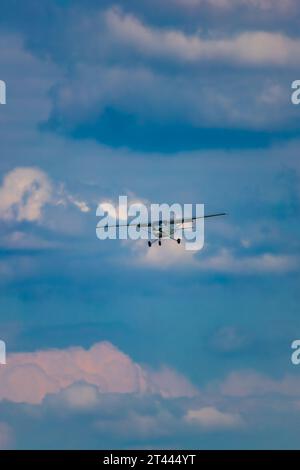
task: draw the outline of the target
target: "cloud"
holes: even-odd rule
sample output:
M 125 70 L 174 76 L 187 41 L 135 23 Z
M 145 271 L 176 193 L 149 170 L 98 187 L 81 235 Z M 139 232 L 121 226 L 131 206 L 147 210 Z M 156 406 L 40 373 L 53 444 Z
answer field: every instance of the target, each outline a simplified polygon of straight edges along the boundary
M 295 256 L 287 254 L 275 254 L 267 253 L 247 255 L 234 255 L 230 249 L 223 248 L 215 255 L 209 256 L 200 263 L 199 264 L 199 268 L 206 271 L 212 271 L 221 273 L 244 274 L 260 274 L 270 273 L 277 274 L 296 271 L 299 269 L 299 263 Z
M 81 212 L 86 213 L 91 211 L 91 209 L 87 202 L 82 200 L 79 200 L 72 195 L 62 190 L 62 199 L 58 200 L 58 204 L 67 205 L 65 204 L 69 203 L 73 205 L 81 211 Z
M 261 374 L 255 371 L 239 371 L 230 373 L 226 379 L 220 384 L 221 393 L 227 396 L 236 397 L 243 397 L 272 395 L 276 394 L 288 397 L 299 397 L 300 391 L 300 381 L 299 377 L 287 374 L 280 379 L 274 379 L 263 374 Z
M 41 217 L 42 210 L 45 204 L 49 203 L 52 198 L 52 186 L 50 180 L 44 172 L 36 168 L 19 167 L 11 171 L 5 175 L 0 191 L 0 217 L 5 220 L 30 221 L 38 221 Z
M 262 11 L 266 11 L 289 12 L 293 12 L 296 5 L 296 0 L 168 0 L 171 4 L 173 3 L 179 6 L 187 6 L 193 8 L 202 7 L 209 7 L 212 9 L 224 11 L 228 10 L 231 11 L 239 7 L 247 8 Z
M 85 383 L 75 383 L 62 390 L 58 393 L 59 396 L 55 395 L 54 399 L 52 395 L 49 400 L 53 403 L 53 400 L 61 406 L 66 407 L 70 409 L 81 410 L 87 410 L 96 406 L 99 402 L 99 391 L 96 386 Z
M 211 75 L 207 72 L 194 71 L 192 75 L 172 71 L 172 75 L 159 67 L 143 65 L 138 59 L 135 65 L 127 65 L 118 60 L 112 65 L 99 63 L 74 66 L 74 75 L 60 82 L 53 92 L 53 105 L 49 119 L 43 124 L 46 129 L 78 138 L 91 138 L 114 147 L 127 146 L 137 149 L 167 151 L 222 146 L 225 142 L 230 148 L 248 145 L 251 132 L 258 132 L 258 142 L 269 142 L 273 134 L 261 134 L 271 130 L 278 131 L 284 129 L 288 132 L 297 132 L 298 126 L 296 106 L 291 106 L 287 97 L 289 93 L 283 78 L 278 76 L 267 77 L 253 72 L 247 76 L 231 70 L 226 72 L 227 78 L 220 82 L 217 75 Z M 224 135 L 223 129 L 232 130 L 233 134 Z
M 204 405 L 201 396 L 184 396 L 179 400 L 174 397 L 164 397 L 159 395 L 135 393 L 129 394 L 102 393 L 97 386 L 85 383 L 75 383 L 57 393 L 46 396 L 38 408 L 26 405 L 27 414 L 38 415 L 40 420 L 43 415 L 55 417 L 63 415 L 64 423 L 68 423 L 70 418 L 76 423 L 76 415 L 80 420 L 83 416 L 89 417 L 88 424 L 97 436 L 105 435 L 107 439 L 120 439 L 124 442 L 134 439 L 139 442 L 150 440 L 168 438 L 178 435 L 196 435 L 200 432 L 204 434 L 220 430 L 224 431 L 242 427 L 245 423 L 238 412 L 226 411 L 227 404 L 223 404 L 221 412 L 217 407 L 210 405 Z
M 145 266 L 156 269 L 165 270 L 176 267 L 179 269 L 186 268 L 197 268 L 198 266 L 195 256 L 195 252 L 186 251 L 183 244 L 178 245 L 174 240 L 167 240 L 162 240 L 162 245 L 160 248 L 156 242 L 150 249 L 148 246 L 146 240 L 134 242 L 128 242 L 136 257 L 131 260 L 130 262 L 138 266 Z
M 235 29 L 229 32 L 223 31 L 222 35 L 211 32 L 207 26 L 200 31 L 195 28 L 185 28 L 185 23 L 172 26 L 150 24 L 146 18 L 142 22 L 137 13 L 126 13 L 117 7 L 104 10 L 96 10 L 92 15 L 87 11 L 79 19 L 77 9 L 67 25 L 68 37 L 74 37 L 73 41 L 67 40 L 68 53 L 66 63 L 72 64 L 72 74 L 66 73 L 54 85 L 51 92 L 52 107 L 49 117 L 43 121 L 42 128 L 81 139 L 93 139 L 112 147 L 126 146 L 140 150 L 169 152 L 179 150 L 220 147 L 233 148 L 238 147 L 267 146 L 275 137 L 286 138 L 299 132 L 297 108 L 290 105 L 290 67 L 296 67 L 300 60 L 300 41 L 296 36 L 274 30 Z M 281 67 L 281 73 L 266 74 L 267 67 Z M 85 39 L 79 43 L 76 39 L 76 34 Z M 186 67 L 192 67 L 192 73 L 187 73 Z M 218 71 L 222 67 L 222 81 Z
M 40 405 L 0 402 L 0 413 L 15 430 L 17 447 L 25 447 L 80 448 L 113 448 L 123 446 L 133 448 L 137 445 L 145 447 L 155 447 L 158 441 L 163 448 L 186 447 L 196 446 L 200 438 L 202 448 L 247 448 L 256 445 L 260 448 L 270 442 L 270 425 L 274 431 L 271 436 L 274 447 L 286 447 L 286 440 L 281 438 L 284 431 L 298 430 L 299 410 L 298 395 L 276 398 L 271 390 L 260 398 L 255 391 L 248 395 L 225 395 L 221 387 L 212 390 L 210 381 L 197 397 L 165 398 L 158 394 L 134 393 L 102 393 L 97 385 L 83 382 L 72 384 L 56 393 L 47 395 Z M 295 436 L 294 440 L 288 440 L 288 446 L 297 445 L 295 432 L 291 432 L 291 438 Z M 46 426 L 48 432 L 37 432 L 45 430 Z
M 53 183 L 45 172 L 38 168 L 34 167 L 17 167 L 9 172 L 4 176 L 2 185 L 0 188 L 0 219 L 7 221 L 21 222 L 25 221 L 32 222 L 41 222 L 43 218 L 43 209 L 48 205 L 56 206 L 61 205 L 65 206 L 70 205 L 74 206 L 82 212 L 86 213 L 90 211 L 89 205 L 84 201 L 76 198 L 60 186 Z M 14 234 L 14 242 L 20 240 L 21 236 L 20 232 Z
M 134 245 L 130 245 L 132 250 L 136 253 L 136 257 L 132 262 L 136 265 L 152 267 L 154 269 L 167 270 L 171 268 L 183 269 L 181 268 L 191 269 L 205 273 L 214 273 L 240 275 L 278 274 L 298 271 L 299 267 L 298 259 L 294 256 L 289 254 L 274 254 L 268 253 L 256 254 L 254 253 L 250 254 L 236 253 L 232 250 L 228 248 L 224 248 L 216 250 L 216 254 L 212 254 L 212 249 L 207 254 L 205 249 L 198 252 L 185 250 L 184 242 L 179 246 L 172 240 L 162 240 L 162 248 L 155 244 L 149 249 L 145 241 L 137 241 Z
M 101 393 L 155 393 L 170 397 L 197 395 L 197 390 L 184 378 L 179 374 L 166 368 L 158 372 L 153 373 L 143 368 L 138 364 L 132 361 L 130 357 L 120 351 L 108 342 L 95 343 L 88 351 L 78 347 L 70 348 L 63 350 L 48 350 L 31 353 L 18 353 L 9 355 L 5 367 L 0 368 L 0 399 L 16 402 L 35 403 L 41 403 L 47 394 L 57 393 L 62 390 L 77 382 L 95 385 Z M 68 400 L 81 406 L 81 402 L 76 394 L 69 392 Z M 83 402 L 94 400 L 89 391 L 82 398 Z
M 193 397 L 197 395 L 198 391 L 184 376 L 179 374 L 173 370 L 167 367 L 163 367 L 157 371 L 153 371 L 149 372 L 151 377 L 151 381 L 155 389 L 159 390 L 160 393 L 164 398 L 179 397 L 183 396 L 188 397 Z
M 21 138 L 15 140 L 15 131 L 31 144 L 29 156 L 38 151 L 47 152 L 61 142 L 48 134 L 37 132 L 43 128 L 80 139 L 91 138 L 114 147 L 128 146 L 135 149 L 151 151 L 172 151 L 201 148 L 239 148 L 268 145 L 276 138 L 289 138 L 291 133 L 299 131 L 297 107 L 291 107 L 289 97 L 290 70 L 282 68 L 280 74 L 266 74 L 265 66 L 287 62 L 297 65 L 297 50 L 293 56 L 294 45 L 299 46 L 296 32 L 284 33 L 282 25 L 256 29 L 257 25 L 232 25 L 227 28 L 221 23 L 222 36 L 209 32 L 218 30 L 215 16 L 189 27 L 188 18 L 182 14 L 188 9 L 180 9 L 180 21 L 161 23 L 144 11 L 132 5 L 132 13 L 124 13 L 117 8 L 82 10 L 78 4 L 75 8 L 66 8 L 62 17 L 54 16 L 55 28 L 50 27 L 48 41 L 40 40 L 41 51 L 31 37 L 32 30 L 24 32 L 25 49 L 20 36 L 1 35 L 0 40 L 5 54 L 1 63 L 14 98 L 2 121 L 4 125 L 0 126 L 1 142 L 10 151 L 17 146 L 19 156 Z M 15 76 L 22 72 L 27 82 L 21 88 Z M 219 78 L 218 68 L 225 62 L 231 67 L 222 68 L 223 80 Z M 71 147 L 63 145 L 55 152 L 65 152 Z M 186 66 L 193 66 L 192 73 L 186 74 Z M 261 133 L 275 129 L 277 134 Z M 26 113 L 30 101 L 31 114 Z M 240 69 L 247 65 L 247 73 Z M 234 15 L 230 14 L 230 19 L 234 22 Z M 161 6 L 155 10 L 159 14 Z
M 283 66 L 293 65 L 300 60 L 300 40 L 287 37 L 279 33 L 272 33 L 263 31 L 245 32 L 231 38 L 202 38 L 198 35 L 188 36 L 181 31 L 152 28 L 143 24 L 138 18 L 130 14 L 123 14 L 117 9 L 109 9 L 106 14 L 106 20 L 109 33 L 113 35 L 114 40 L 118 41 L 123 47 L 127 45 L 140 54 L 170 60 L 178 60 L 184 63 L 197 63 L 208 60 L 219 61 L 253 66 L 262 65 L 262 66 L 275 65 Z
M 216 430 L 217 429 L 236 428 L 241 426 L 243 422 L 240 415 L 236 413 L 221 412 L 217 408 L 210 406 L 197 409 L 189 409 L 184 418 L 189 423 L 198 425 L 205 428 L 210 429 Z

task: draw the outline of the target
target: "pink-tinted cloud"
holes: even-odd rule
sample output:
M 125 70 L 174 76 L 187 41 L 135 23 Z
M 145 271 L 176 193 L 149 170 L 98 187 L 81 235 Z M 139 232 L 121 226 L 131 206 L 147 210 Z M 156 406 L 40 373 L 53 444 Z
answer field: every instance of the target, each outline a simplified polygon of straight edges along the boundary
M 228 376 L 220 386 L 220 390 L 223 395 L 235 397 L 242 397 L 261 396 L 273 394 L 291 397 L 299 397 L 300 391 L 300 379 L 299 377 L 287 374 L 281 378 L 275 379 L 259 373 L 255 371 L 237 371 L 229 374 Z
M 172 369 L 166 367 L 162 367 L 159 371 L 152 371 L 150 374 L 153 390 L 158 390 L 161 395 L 166 398 L 171 398 L 183 396 L 190 397 L 197 395 L 198 392 L 192 384 L 184 376 L 180 375 Z
M 125 354 L 108 342 L 103 342 L 94 344 L 88 351 L 78 346 L 62 350 L 48 350 L 31 353 L 19 353 L 8 355 L 7 365 L 0 368 L 0 398 L 15 402 L 22 402 L 36 404 L 41 403 L 46 395 L 57 393 L 75 383 L 80 382 L 95 385 L 100 393 L 157 393 L 167 397 L 188 396 L 194 395 L 198 392 L 186 379 L 168 368 L 164 368 L 158 372 L 150 372 L 142 367 Z

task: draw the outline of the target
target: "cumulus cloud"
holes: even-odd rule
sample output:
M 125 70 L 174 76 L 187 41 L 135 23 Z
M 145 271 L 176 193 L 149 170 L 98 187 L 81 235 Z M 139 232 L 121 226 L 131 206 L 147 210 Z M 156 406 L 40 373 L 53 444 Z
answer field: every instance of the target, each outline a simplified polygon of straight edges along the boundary
M 78 347 L 61 350 L 38 351 L 33 353 L 20 353 L 8 355 L 7 366 L 0 369 L 0 398 L 15 402 L 41 403 L 47 394 L 56 393 L 77 382 L 95 385 L 100 393 L 146 393 L 159 394 L 170 397 L 196 395 L 197 391 L 188 381 L 179 374 L 166 368 L 159 372 L 152 373 L 133 361 L 130 357 L 120 351 L 111 344 L 106 342 L 97 343 L 88 350 Z M 67 396 L 68 400 L 81 406 L 81 400 L 90 402 L 94 399 L 89 390 L 79 399 L 77 393 L 71 392 Z
M 43 210 L 47 204 L 53 206 L 61 204 L 66 205 L 70 204 L 75 206 L 82 212 L 90 212 L 90 207 L 86 202 L 77 198 L 63 190 L 53 183 L 45 172 L 38 168 L 34 167 L 17 167 L 9 172 L 4 176 L 2 185 L 0 188 L 0 219 L 7 221 L 13 221 L 20 222 L 24 221 L 35 222 L 39 222 L 42 220 Z
M 135 393 L 129 394 L 102 394 L 97 386 L 85 383 L 75 383 L 57 393 L 46 396 L 39 408 L 39 416 L 47 413 L 54 417 L 63 413 L 65 423 L 69 417 L 88 415 L 93 417 L 93 432 L 114 439 L 119 438 L 123 440 L 132 439 L 143 442 L 147 439 L 154 439 L 173 436 L 180 432 L 180 435 L 213 432 L 221 430 L 225 431 L 240 428 L 245 424 L 243 419 L 239 413 L 227 410 L 228 404 L 222 404 L 222 412 L 218 407 L 211 405 L 205 405 L 205 400 L 201 396 L 192 397 L 186 396 L 178 400 L 174 397 Z M 27 411 L 35 407 L 26 406 Z
M 40 219 L 42 210 L 45 204 L 49 203 L 52 198 L 52 186 L 50 180 L 44 172 L 36 168 L 20 167 L 11 171 L 5 175 L 0 191 L 0 217 L 6 220 L 29 221 L 36 221 Z
M 212 406 L 208 406 L 202 408 L 196 409 L 192 409 L 188 410 L 185 416 L 185 420 L 190 423 L 198 425 L 202 427 L 215 430 L 216 429 L 233 428 L 240 427 L 242 423 L 242 419 L 240 415 L 236 413 L 223 412 Z
M 299 389 L 292 395 L 284 395 L 280 397 L 274 397 L 274 389 L 269 387 L 263 395 L 259 396 L 256 389 L 249 389 L 249 393 L 241 395 L 226 394 L 220 385 L 213 391 L 210 383 L 195 397 L 165 398 L 158 394 L 142 393 L 102 393 L 97 385 L 84 382 L 76 382 L 60 390 L 56 393 L 47 395 L 40 405 L 0 402 L 0 410 L 15 424 L 19 422 L 26 423 L 26 429 L 34 429 L 30 442 L 41 447 L 48 443 L 51 435 L 51 445 L 59 448 L 68 446 L 69 442 L 63 438 L 67 430 L 72 437 L 72 446 L 82 448 L 94 446 L 98 448 L 100 442 L 104 449 L 110 446 L 130 446 L 139 445 L 155 447 L 157 440 L 165 447 L 172 442 L 189 446 L 199 444 L 199 437 L 205 439 L 205 435 L 214 435 L 214 443 L 215 447 L 229 445 L 250 446 L 249 441 L 249 433 L 253 433 L 269 438 L 270 423 L 277 423 L 274 429 L 280 437 L 284 429 L 289 429 L 292 425 L 298 426 L 299 402 Z M 24 434 L 19 432 L 17 444 L 22 445 L 24 441 Z M 48 433 L 38 433 L 37 429 L 43 429 L 47 425 Z M 269 381 L 280 382 L 279 380 L 264 376 Z M 232 435 L 232 441 L 226 440 Z M 257 446 L 261 445 L 258 437 Z M 261 377 L 257 372 L 251 372 Z M 61 426 L 62 419 L 65 424 Z M 84 433 L 82 426 L 84 420 Z

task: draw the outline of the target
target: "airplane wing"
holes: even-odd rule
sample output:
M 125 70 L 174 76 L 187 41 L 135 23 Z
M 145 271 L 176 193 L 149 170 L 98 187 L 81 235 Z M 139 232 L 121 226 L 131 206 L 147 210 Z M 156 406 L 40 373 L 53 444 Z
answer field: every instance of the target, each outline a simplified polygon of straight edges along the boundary
M 153 222 L 143 223 L 133 224 L 129 223 L 125 224 L 120 224 L 110 225 L 106 227 L 116 227 L 114 228 L 124 227 L 135 226 L 139 228 L 148 228 L 152 226 L 153 225 L 168 224 L 172 225 L 175 224 L 182 224 L 188 222 L 192 222 L 195 220 L 202 218 L 209 218 L 223 216 L 227 215 L 227 213 L 217 213 L 213 214 L 209 214 L 202 216 L 198 217 L 186 218 L 177 219 L 169 220 L 165 220 Z
M 209 218 L 223 216 L 227 215 L 227 213 L 217 213 L 213 214 L 209 214 L 202 216 L 189 218 L 175 219 L 171 221 L 170 220 L 170 224 L 181 224 L 195 221 L 195 220 L 204 218 Z
M 127 227 L 131 226 L 132 227 L 134 226 L 140 228 L 145 227 L 150 227 L 155 223 L 148 222 L 150 223 L 139 224 L 141 223 L 135 224 L 130 223 L 126 224 L 118 224 L 105 226 L 108 228 L 111 227 L 116 228 L 123 227 Z M 158 221 L 157 223 L 159 223 Z

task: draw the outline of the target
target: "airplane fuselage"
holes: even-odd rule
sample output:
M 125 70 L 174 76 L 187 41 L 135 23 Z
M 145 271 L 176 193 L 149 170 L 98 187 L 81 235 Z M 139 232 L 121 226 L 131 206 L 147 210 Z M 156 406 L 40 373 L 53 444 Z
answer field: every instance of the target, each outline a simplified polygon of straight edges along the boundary
M 153 224 L 152 229 L 153 235 L 158 238 L 169 238 L 173 236 L 177 227 L 173 224 L 170 224 L 166 222 L 158 222 L 160 223 Z

